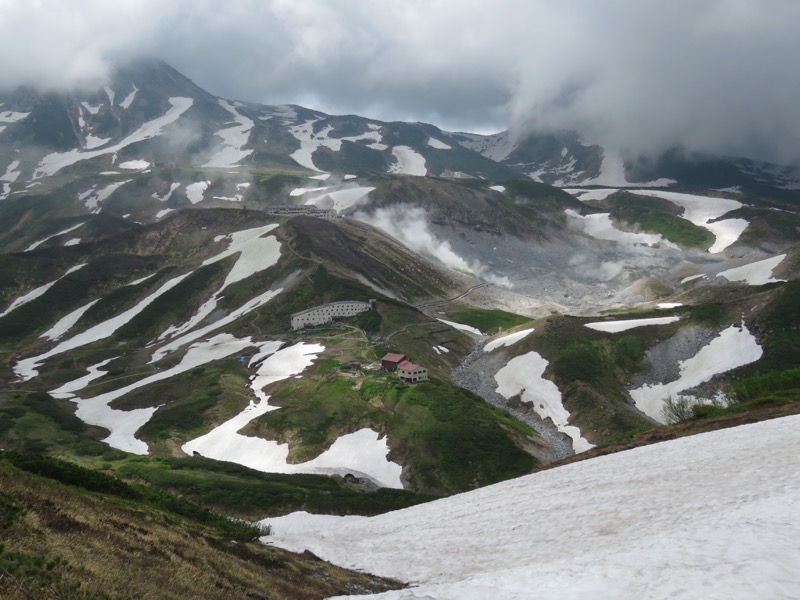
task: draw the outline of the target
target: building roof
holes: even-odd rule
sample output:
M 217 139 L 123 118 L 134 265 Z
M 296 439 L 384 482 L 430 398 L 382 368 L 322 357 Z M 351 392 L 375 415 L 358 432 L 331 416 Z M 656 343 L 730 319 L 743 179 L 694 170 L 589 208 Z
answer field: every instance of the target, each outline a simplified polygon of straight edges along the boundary
M 398 365 L 398 368 L 407 371 L 413 371 L 420 368 L 420 365 L 415 364 L 408 360 L 404 361 Z
M 399 363 L 407 359 L 404 355 L 395 353 L 388 353 L 380 360 L 390 362 Z

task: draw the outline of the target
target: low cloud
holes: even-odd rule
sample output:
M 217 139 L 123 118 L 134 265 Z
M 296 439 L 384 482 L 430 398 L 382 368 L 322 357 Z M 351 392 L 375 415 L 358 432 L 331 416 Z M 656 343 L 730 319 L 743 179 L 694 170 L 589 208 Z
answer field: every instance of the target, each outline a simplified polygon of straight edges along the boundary
M 477 260 L 468 261 L 455 252 L 448 241 L 439 238 L 430 230 L 428 214 L 423 208 L 406 205 L 396 205 L 386 208 L 380 208 L 371 213 L 360 212 L 353 216 L 358 219 L 382 230 L 415 252 L 429 258 L 435 259 L 451 269 L 474 275 L 490 283 L 504 287 L 511 287 L 509 279 L 492 273 Z
M 0 39 L 0 87 L 28 83 L 55 89 L 101 84 L 115 61 L 147 54 L 161 57 L 211 92 L 227 98 L 274 104 L 291 102 L 334 113 L 355 113 L 386 120 L 426 121 L 453 130 L 498 130 L 512 127 L 516 132 L 577 129 L 587 142 L 600 143 L 622 154 L 653 154 L 672 147 L 800 163 L 800 78 L 793 75 L 800 50 L 800 3 L 793 0 L 675 0 L 671 2 L 516 0 L 477 2 L 402 0 L 335 2 L 331 0 L 235 0 L 224 5 L 208 0 L 114 2 L 83 0 L 78 7 L 65 0 L 0 0 L 3 14 Z

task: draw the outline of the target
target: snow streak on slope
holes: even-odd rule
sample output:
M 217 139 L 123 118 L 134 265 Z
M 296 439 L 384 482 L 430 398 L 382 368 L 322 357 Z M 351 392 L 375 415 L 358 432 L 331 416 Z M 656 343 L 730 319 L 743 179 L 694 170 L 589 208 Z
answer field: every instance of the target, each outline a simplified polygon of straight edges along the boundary
M 683 392 L 709 380 L 716 375 L 756 361 L 762 356 L 763 351 L 752 334 L 743 325 L 739 327 L 732 326 L 721 332 L 718 336 L 691 358 L 680 363 L 680 375 L 678 379 L 664 384 L 646 385 L 630 391 L 631 396 L 640 410 L 657 421 L 664 422 L 662 411 L 665 401 L 668 397 L 677 398 Z
M 377 433 L 368 429 L 363 429 L 340 438 L 325 452 L 313 460 L 305 463 L 291 464 L 287 462 L 289 449 L 287 444 L 280 444 L 274 441 L 241 435 L 237 432 L 251 421 L 277 408 L 269 405 L 267 396 L 262 391 L 263 387 L 300 373 L 313 362 L 324 347 L 320 345 L 300 343 L 276 352 L 262 363 L 252 383 L 253 388 L 260 401 L 249 406 L 240 414 L 203 436 L 184 444 L 182 448 L 188 455 L 197 452 L 206 457 L 232 462 L 265 472 L 290 473 L 349 473 L 369 477 L 384 486 L 402 488 L 400 479 L 401 467 L 387 460 L 388 447 L 386 438 L 380 439 Z
M 482 336 L 483 334 L 480 330 L 474 327 L 468 325 L 450 321 L 442 319 L 436 319 L 439 321 L 455 329 L 471 333 L 475 335 Z
M 427 142 L 428 146 L 429 146 L 435 149 L 450 150 L 451 146 L 435 138 L 429 138 Z
M 772 277 L 772 271 L 785 259 L 786 253 L 760 261 L 723 271 L 717 274 L 733 282 L 740 281 L 744 281 L 749 285 L 765 285 L 763 284 L 785 281 L 781 279 L 776 279 Z
M 3 317 L 19 307 L 41 296 L 54 285 L 59 281 L 68 275 L 86 266 L 87 262 L 73 267 L 67 271 L 59 278 L 35 289 L 15 299 L 7 309 L 0 313 L 0 317 Z
M 20 160 L 13 160 L 8 166 L 4 174 L 0 178 L 0 183 L 2 183 L 2 192 L 0 192 L 0 200 L 5 199 L 11 191 L 11 184 L 17 180 L 20 174 L 17 170 L 20 164 Z
M 665 199 L 684 208 L 684 212 L 681 216 L 696 225 L 706 229 L 715 235 L 717 241 L 708 249 L 708 253 L 718 253 L 737 241 L 748 225 L 747 221 L 743 219 L 733 219 L 711 222 L 727 213 L 743 206 L 740 202 L 735 200 L 673 192 L 635 189 L 631 193 Z
M 796 463 L 800 450 L 800 416 L 793 416 L 684 438 L 583 461 L 399 511 L 293 534 L 277 528 L 275 534 L 262 540 L 296 551 L 305 549 L 336 564 L 415 583 L 413 588 L 371 596 L 385 600 L 418 599 L 462 600 L 556 598 L 563 600 L 615 599 L 630 600 L 674 598 L 744 600 L 800 597 L 800 511 L 800 473 Z
M 598 331 L 614 333 L 626 331 L 634 328 L 653 325 L 669 324 L 680 320 L 680 316 L 671 316 L 669 317 L 651 318 L 627 320 L 597 322 L 584 324 L 588 328 L 593 329 Z
M 80 227 L 85 223 L 81 222 L 69 228 L 65 229 L 33 243 L 27 248 L 23 251 L 28 252 L 34 250 L 42 244 L 51 239 L 72 232 Z
M 29 380 L 38 375 L 38 367 L 46 360 L 51 357 L 110 336 L 159 297 L 177 285 L 192 273 L 186 273 L 170 280 L 164 284 L 157 290 L 133 307 L 123 312 L 118 315 L 64 341 L 43 354 L 18 361 L 14 368 L 15 373 L 24 381 Z
M 119 104 L 119 106 L 127 110 L 131 105 L 138 91 L 137 85 L 133 85 L 133 89 Z
M 91 398 L 76 398 L 72 392 L 82 389 L 73 383 L 52 392 L 60 397 L 67 397 L 77 404 L 76 416 L 88 424 L 104 427 L 110 431 L 110 435 L 102 441 L 117 449 L 137 454 L 148 454 L 147 444 L 135 437 L 136 431 L 149 421 L 159 406 L 123 411 L 109 407 L 109 403 L 137 389 L 188 371 L 198 366 L 227 357 L 254 345 L 250 338 L 238 339 L 228 334 L 221 334 L 209 340 L 190 347 L 179 364 L 171 368 L 116 390 Z
M 95 214 L 99 213 L 102 209 L 100 205 L 114 193 L 118 189 L 130 181 L 131 180 L 123 180 L 108 185 L 98 190 L 94 188 L 79 195 L 79 200 L 83 201 L 86 207 L 91 213 Z
M 46 338 L 51 341 L 57 340 L 73 326 L 74 326 L 85 313 L 101 299 L 98 298 L 75 310 L 62 318 L 46 332 L 40 336 Z
M 496 392 L 508 399 L 519 395 L 522 401 L 531 404 L 537 414 L 543 419 L 550 419 L 559 432 L 566 433 L 572 440 L 573 450 L 578 453 L 595 447 L 582 437 L 579 427 L 568 425 L 570 415 L 563 405 L 560 391 L 554 383 L 542 377 L 549 362 L 534 351 L 514 358 L 494 375 L 498 385 Z
M 464 147 L 475 151 L 497 162 L 501 162 L 507 158 L 517 147 L 516 139 L 511 135 L 509 131 L 504 131 L 499 133 L 486 136 L 478 134 L 464 133 L 459 133 L 460 140 L 459 144 Z
M 425 176 L 427 172 L 424 157 L 408 146 L 396 146 L 392 148 L 392 154 L 394 155 L 396 162 L 390 166 L 389 171 L 391 173 L 401 174 L 415 176 Z
M 363 140 L 374 140 L 372 147 L 383 139 L 377 127 L 370 124 L 370 131 L 360 135 L 340 138 L 333 138 L 327 137 L 333 128 L 330 124 L 318 133 L 314 133 L 313 126 L 320 119 L 311 119 L 302 123 L 289 127 L 289 131 L 300 143 L 300 148 L 289 156 L 300 165 L 314 171 L 321 171 L 314 165 L 312 155 L 319 147 L 326 147 L 335 152 L 340 151 L 342 141 L 356 142 Z
M 224 251 L 204 261 L 203 266 L 215 263 L 235 254 L 239 254 L 236 262 L 229 272 L 220 288 L 200 307 L 195 315 L 181 326 L 172 325 L 159 336 L 160 340 L 185 332 L 194 327 L 214 311 L 223 291 L 229 286 L 276 264 L 280 257 L 280 244 L 274 236 L 262 237 L 277 227 L 277 223 L 264 226 L 232 233 L 220 239 L 229 239 L 230 243 Z M 272 297 L 279 292 L 274 292 L 268 298 Z
M 525 337 L 534 331 L 534 328 L 529 328 L 494 339 L 487 343 L 483 348 L 484 352 L 491 352 L 498 348 L 512 345 Z
M 171 107 L 164 115 L 145 123 L 134 132 L 116 144 L 100 149 L 88 151 L 73 150 L 63 153 L 53 153 L 44 157 L 33 175 L 33 179 L 37 179 L 54 174 L 63 168 L 84 160 L 88 160 L 100 156 L 117 152 L 129 145 L 149 139 L 162 134 L 164 128 L 175 121 L 187 110 L 192 106 L 193 102 L 192 98 L 174 97 L 169 99 Z
M 175 190 L 179 188 L 182 185 L 179 183 L 172 183 L 170 186 L 169 191 L 162 197 L 157 194 L 159 193 L 153 193 L 152 196 L 153 198 L 162 202 L 165 202 L 169 200 Z
M 248 141 L 251 130 L 254 124 L 252 120 L 240 114 L 234 105 L 224 100 L 219 99 L 219 104 L 232 115 L 236 124 L 216 132 L 216 136 L 222 139 L 222 146 L 209 160 L 204 166 L 227 168 L 237 166 L 239 162 L 251 154 L 253 150 L 244 148 Z

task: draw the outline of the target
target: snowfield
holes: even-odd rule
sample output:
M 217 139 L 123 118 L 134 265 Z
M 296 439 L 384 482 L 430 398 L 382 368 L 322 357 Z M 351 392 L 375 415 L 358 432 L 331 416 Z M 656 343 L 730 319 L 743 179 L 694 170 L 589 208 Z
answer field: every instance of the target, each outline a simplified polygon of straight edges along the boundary
M 196 452 L 206 457 L 235 463 L 265 472 L 284 473 L 353 474 L 357 476 L 366 476 L 382 486 L 403 489 L 400 476 L 403 467 L 386 459 L 389 449 L 386 437 L 381 439 L 378 433 L 365 428 L 337 439 L 330 448 L 314 459 L 305 463 L 293 464 L 288 462 L 289 445 L 259 438 L 245 436 L 237 432 L 251 421 L 280 407 L 269 406 L 269 397 L 261 391 L 267 385 L 299 374 L 310 365 L 324 349 L 322 345 L 299 343 L 277 351 L 280 344 L 268 347 L 262 354 L 273 352 L 260 365 L 251 386 L 259 399 L 258 403 L 253 402 L 242 412 L 205 435 L 188 442 L 181 447 L 189 455 Z
M 582 215 L 572 209 L 565 209 L 565 212 L 571 220 L 575 228 L 594 238 L 633 245 L 639 244 L 647 246 L 659 246 L 677 248 L 675 244 L 666 240 L 659 234 L 626 232 L 618 229 L 611 220 L 610 213 L 602 213 Z
M 23 251 L 28 252 L 34 250 L 42 244 L 49 240 L 59 236 L 64 235 L 73 231 L 84 225 L 84 221 L 72 226 L 33 243 L 27 248 Z
M 209 181 L 200 181 L 187 185 L 185 191 L 187 198 L 193 205 L 203 201 L 205 192 L 211 182 Z
M 800 598 L 800 469 L 796 469 L 800 446 L 800 416 L 793 416 L 655 444 L 560 467 L 418 506 L 370 518 L 312 522 L 310 530 L 303 531 L 303 514 L 279 520 L 273 535 L 262 540 L 297 552 L 305 549 L 336 564 L 411 582 L 412 588 L 370 596 L 379 599 L 522 600 L 554 598 L 561 600 L 613 599 L 617 600 L 722 598 L 731 600 Z
M 141 125 L 138 129 L 118 143 L 111 146 L 89 151 L 72 150 L 64 153 L 53 153 L 43 157 L 32 178 L 37 179 L 54 174 L 63 168 L 84 160 L 88 160 L 102 155 L 116 153 L 129 145 L 155 137 L 162 134 L 164 128 L 175 121 L 192 106 L 193 102 L 192 98 L 174 97 L 168 99 L 172 107 L 165 114 Z M 88 110 L 88 105 L 84 105 Z
M 668 324 L 681 320 L 679 316 L 671 316 L 669 317 L 651 318 L 628 320 L 608 321 L 588 323 L 585 324 L 586 327 L 594 330 L 613 333 L 626 331 L 634 328 L 646 326 Z
M 763 285 L 769 283 L 774 283 L 784 281 L 783 279 L 776 279 L 772 277 L 772 271 L 786 258 L 786 254 L 783 254 L 746 265 L 722 271 L 717 275 L 724 277 L 731 282 L 743 281 L 750 285 Z
M 390 166 L 389 171 L 391 173 L 401 174 L 415 176 L 425 176 L 427 172 L 424 157 L 408 146 L 400 146 L 392 147 L 392 153 L 396 162 Z
M 657 421 L 664 423 L 662 412 L 665 400 L 669 397 L 677 398 L 684 391 L 710 380 L 713 376 L 756 361 L 762 356 L 763 351 L 754 337 L 744 325 L 740 327 L 732 326 L 723 331 L 693 357 L 680 363 L 680 377 L 676 380 L 667 383 L 655 385 L 646 385 L 629 391 L 638 409 Z
M 684 212 L 681 216 L 696 225 L 706 229 L 716 236 L 716 242 L 708 249 L 708 253 L 718 253 L 737 241 L 749 223 L 743 219 L 729 219 L 721 221 L 711 222 L 727 213 L 743 206 L 739 201 L 729 199 L 672 192 L 636 189 L 638 190 L 630 190 L 633 194 L 662 198 L 674 203 L 684 208 Z
M 523 355 L 513 358 L 501 369 L 494 376 L 498 386 L 495 391 L 507 399 L 519 395 L 522 401 L 531 404 L 537 414 L 543 419 L 550 419 L 558 431 L 567 434 L 572 440 L 573 449 L 577 453 L 582 452 L 594 447 L 582 436 L 579 428 L 568 424 L 569 412 L 564 408 L 560 391 L 554 383 L 542 377 L 549 363 L 536 352 L 531 351 Z
M 69 269 L 59 278 L 32 290 L 29 292 L 15 299 L 0 315 L 1 318 L 19 307 L 43 295 L 54 285 L 59 281 L 68 275 L 86 266 L 87 263 L 82 263 Z
M 442 319 L 436 319 L 439 321 L 446 324 L 455 329 L 463 331 L 474 334 L 474 335 L 483 336 L 482 332 L 476 328 L 468 325 L 450 321 Z
M 484 352 L 491 352 L 497 348 L 509 346 L 524 338 L 535 330 L 533 328 L 529 328 L 494 339 L 487 343 L 483 348 Z
M 229 168 L 237 166 L 240 161 L 252 154 L 253 150 L 244 148 L 249 139 L 251 129 L 254 125 L 254 121 L 240 114 L 235 106 L 227 101 L 220 99 L 218 104 L 233 116 L 234 121 L 233 125 L 217 131 L 215 135 L 222 140 L 222 144 L 204 166 L 208 167 Z
M 77 398 L 74 393 L 86 386 L 91 381 L 105 373 L 98 373 L 100 368 L 110 361 L 105 361 L 89 369 L 89 375 L 65 385 L 51 392 L 56 397 L 70 399 L 78 406 L 75 414 L 86 423 L 103 427 L 110 431 L 109 436 L 102 440 L 113 447 L 124 451 L 143 455 L 148 453 L 148 445 L 135 437 L 135 432 L 148 422 L 159 406 L 150 407 L 128 411 L 114 409 L 109 406 L 110 402 L 144 386 L 163 380 L 188 371 L 198 366 L 232 355 L 254 345 L 250 338 L 238 339 L 228 334 L 220 334 L 204 342 L 198 343 L 189 348 L 180 363 L 170 368 L 118 389 L 90 398 Z

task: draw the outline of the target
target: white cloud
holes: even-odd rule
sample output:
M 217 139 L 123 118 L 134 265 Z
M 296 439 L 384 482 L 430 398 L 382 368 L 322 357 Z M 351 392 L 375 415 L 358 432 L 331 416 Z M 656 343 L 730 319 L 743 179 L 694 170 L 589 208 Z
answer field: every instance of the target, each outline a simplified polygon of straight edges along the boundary
M 799 161 L 800 133 L 800 79 L 793 76 L 800 47 L 800 3 L 789 0 L 683 0 L 634 3 L 624 0 L 559 2 L 551 0 L 477 2 L 402 0 L 335 2 L 331 0 L 236 0 L 221 5 L 210 0 L 134 1 L 0 0 L 0 85 L 47 82 L 53 88 L 74 83 L 93 83 L 106 74 L 113 58 L 149 53 L 164 59 L 214 94 L 263 103 L 293 102 L 332 112 L 354 112 L 385 119 L 423 120 L 456 129 L 501 129 L 509 125 L 539 129 L 578 128 L 588 138 L 624 151 L 656 151 L 678 143 L 690 149 Z

